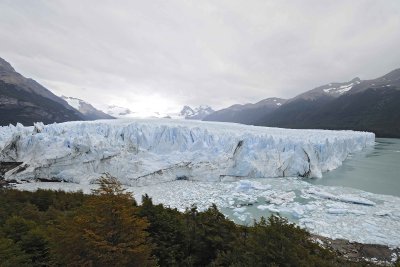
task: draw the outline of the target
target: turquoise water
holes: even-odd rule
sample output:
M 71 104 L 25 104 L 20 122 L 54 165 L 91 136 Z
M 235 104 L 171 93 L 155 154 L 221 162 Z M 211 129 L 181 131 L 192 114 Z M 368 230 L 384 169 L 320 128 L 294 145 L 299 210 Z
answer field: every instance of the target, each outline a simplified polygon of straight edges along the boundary
M 323 178 L 308 180 L 311 184 L 351 187 L 374 193 L 400 196 L 400 139 L 377 138 L 375 146 L 367 149 L 359 153 L 352 155 L 344 162 L 342 166 L 332 171 L 323 174 Z

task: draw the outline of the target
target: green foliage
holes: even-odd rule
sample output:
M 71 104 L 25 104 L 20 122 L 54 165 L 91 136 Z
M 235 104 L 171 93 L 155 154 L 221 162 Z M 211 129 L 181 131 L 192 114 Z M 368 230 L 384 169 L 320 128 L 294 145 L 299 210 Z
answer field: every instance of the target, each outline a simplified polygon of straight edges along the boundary
M 31 262 L 28 255 L 27 255 L 10 239 L 4 238 L 0 238 L 0 266 L 3 267 L 26 266 L 30 266 Z
M 187 256 L 186 251 L 187 251 L 186 234 L 183 221 L 183 215 L 175 209 L 170 209 L 160 205 L 154 205 L 149 197 L 146 194 L 142 199 L 142 205 L 139 206 L 138 213 L 140 217 L 146 218 L 149 223 L 148 231 L 151 239 L 155 245 L 153 252 L 157 258 L 159 266 L 175 266 L 184 261 Z
M 136 215 L 136 203 L 130 193 L 125 193 L 122 187 L 115 178 L 108 176 L 104 176 L 99 180 L 100 186 L 99 190 L 94 190 L 93 195 L 85 200 L 82 206 L 74 216 L 64 218 L 55 228 L 52 238 L 54 245 L 53 249 L 55 255 L 60 255 L 59 260 L 66 265 L 112 266 L 117 262 L 119 266 L 151 266 L 155 265 L 155 261 L 151 256 L 151 245 L 147 240 L 148 233 L 145 231 L 148 226 L 147 222 Z
M 48 258 L 48 242 L 46 238 L 45 234 L 38 226 L 35 222 L 25 219 L 19 216 L 12 216 L 6 220 L 1 230 L 4 237 L 11 241 L 19 250 L 23 252 L 23 254 L 16 254 L 21 256 L 23 259 L 28 258 L 31 263 L 30 266 L 43 266 L 47 262 Z
M 312 242 L 308 233 L 283 219 L 278 217 L 271 217 L 267 220 L 263 219 L 251 226 L 240 226 L 235 224 L 220 213 L 215 205 L 204 211 L 198 211 L 195 206 L 182 213 L 177 210 L 154 204 L 147 195 L 143 196 L 141 205 L 137 205 L 131 194 L 126 192 L 116 178 L 106 175 L 99 180 L 99 188 L 90 195 L 85 195 L 81 192 L 71 193 L 57 191 L 39 190 L 35 192 L 26 192 L 9 189 L 0 190 L 0 266 L 171 266 L 358 266 L 363 264 L 349 262 Z

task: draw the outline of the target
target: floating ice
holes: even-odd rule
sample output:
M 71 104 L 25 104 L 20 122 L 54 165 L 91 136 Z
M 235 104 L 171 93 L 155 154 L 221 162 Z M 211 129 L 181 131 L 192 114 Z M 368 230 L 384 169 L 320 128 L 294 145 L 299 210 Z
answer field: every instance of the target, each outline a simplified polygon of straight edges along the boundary
M 351 210 L 343 208 L 329 208 L 327 212 L 331 214 L 338 214 L 336 215 L 345 214 L 349 214 L 349 213 L 357 215 L 365 215 L 365 212 L 356 210 Z
M 142 195 L 147 194 L 156 202 L 183 211 L 195 203 L 201 211 L 207 208 L 214 202 L 220 210 L 231 219 L 238 223 L 251 224 L 254 219 L 258 219 L 262 216 L 267 217 L 271 214 L 278 214 L 286 217 L 293 222 L 313 233 L 332 238 L 341 238 L 362 243 L 381 244 L 400 248 L 400 198 L 392 196 L 373 194 L 350 188 L 317 186 L 295 178 L 282 178 L 278 179 L 257 179 L 253 181 L 261 186 L 265 185 L 268 189 L 256 190 L 236 191 L 241 182 L 213 182 L 187 181 L 183 180 L 140 187 L 127 187 L 139 202 Z M 41 188 L 71 190 L 75 191 L 81 189 L 85 192 L 90 192 L 90 188 L 96 188 L 94 184 L 88 185 L 65 183 L 56 183 L 25 183 L 17 185 L 19 189 L 30 190 Z M 362 205 L 349 202 L 338 201 L 336 197 L 332 199 L 319 197 L 303 198 L 303 191 L 317 190 L 337 196 L 348 195 L 357 196 L 374 202 L 376 205 Z M 271 204 L 263 197 L 267 195 L 296 195 L 295 199 L 287 198 L 279 204 Z
M 312 188 L 310 189 L 305 191 L 306 193 L 317 196 L 318 197 L 328 199 L 351 203 L 365 205 L 374 206 L 375 204 L 374 202 L 369 200 L 362 197 L 349 195 L 335 195 L 316 188 Z

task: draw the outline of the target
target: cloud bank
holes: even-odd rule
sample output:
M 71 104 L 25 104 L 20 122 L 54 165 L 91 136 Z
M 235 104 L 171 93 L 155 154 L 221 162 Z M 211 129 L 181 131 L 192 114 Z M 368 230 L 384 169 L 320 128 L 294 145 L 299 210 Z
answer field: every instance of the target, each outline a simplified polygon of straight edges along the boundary
M 135 111 L 156 111 L 169 112 L 179 110 L 183 104 L 196 105 L 207 104 L 219 109 L 235 103 L 254 102 L 272 96 L 287 98 L 325 83 L 349 80 L 357 76 L 363 79 L 374 78 L 400 66 L 400 0 L 374 1 L 365 0 L 351 1 L 255 1 L 189 1 L 183 0 L 161 1 L 113 1 L 77 0 L 39 1 L 5 0 L 0 3 L 0 56 L 9 61 L 19 71 L 26 76 L 34 78 L 57 94 L 82 98 L 98 106 L 114 104 L 128 107 Z

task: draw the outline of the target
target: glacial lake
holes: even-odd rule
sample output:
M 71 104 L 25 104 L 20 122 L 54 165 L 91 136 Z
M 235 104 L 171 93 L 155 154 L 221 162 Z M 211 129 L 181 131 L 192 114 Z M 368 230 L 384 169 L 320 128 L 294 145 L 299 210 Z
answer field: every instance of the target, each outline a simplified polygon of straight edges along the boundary
M 363 190 L 369 192 L 396 196 L 400 196 L 400 139 L 381 138 L 377 138 L 374 147 L 368 148 L 361 152 L 351 155 L 348 159 L 343 162 L 343 165 L 332 171 L 323 174 L 323 178 L 308 180 L 311 184 L 320 185 L 350 187 Z

